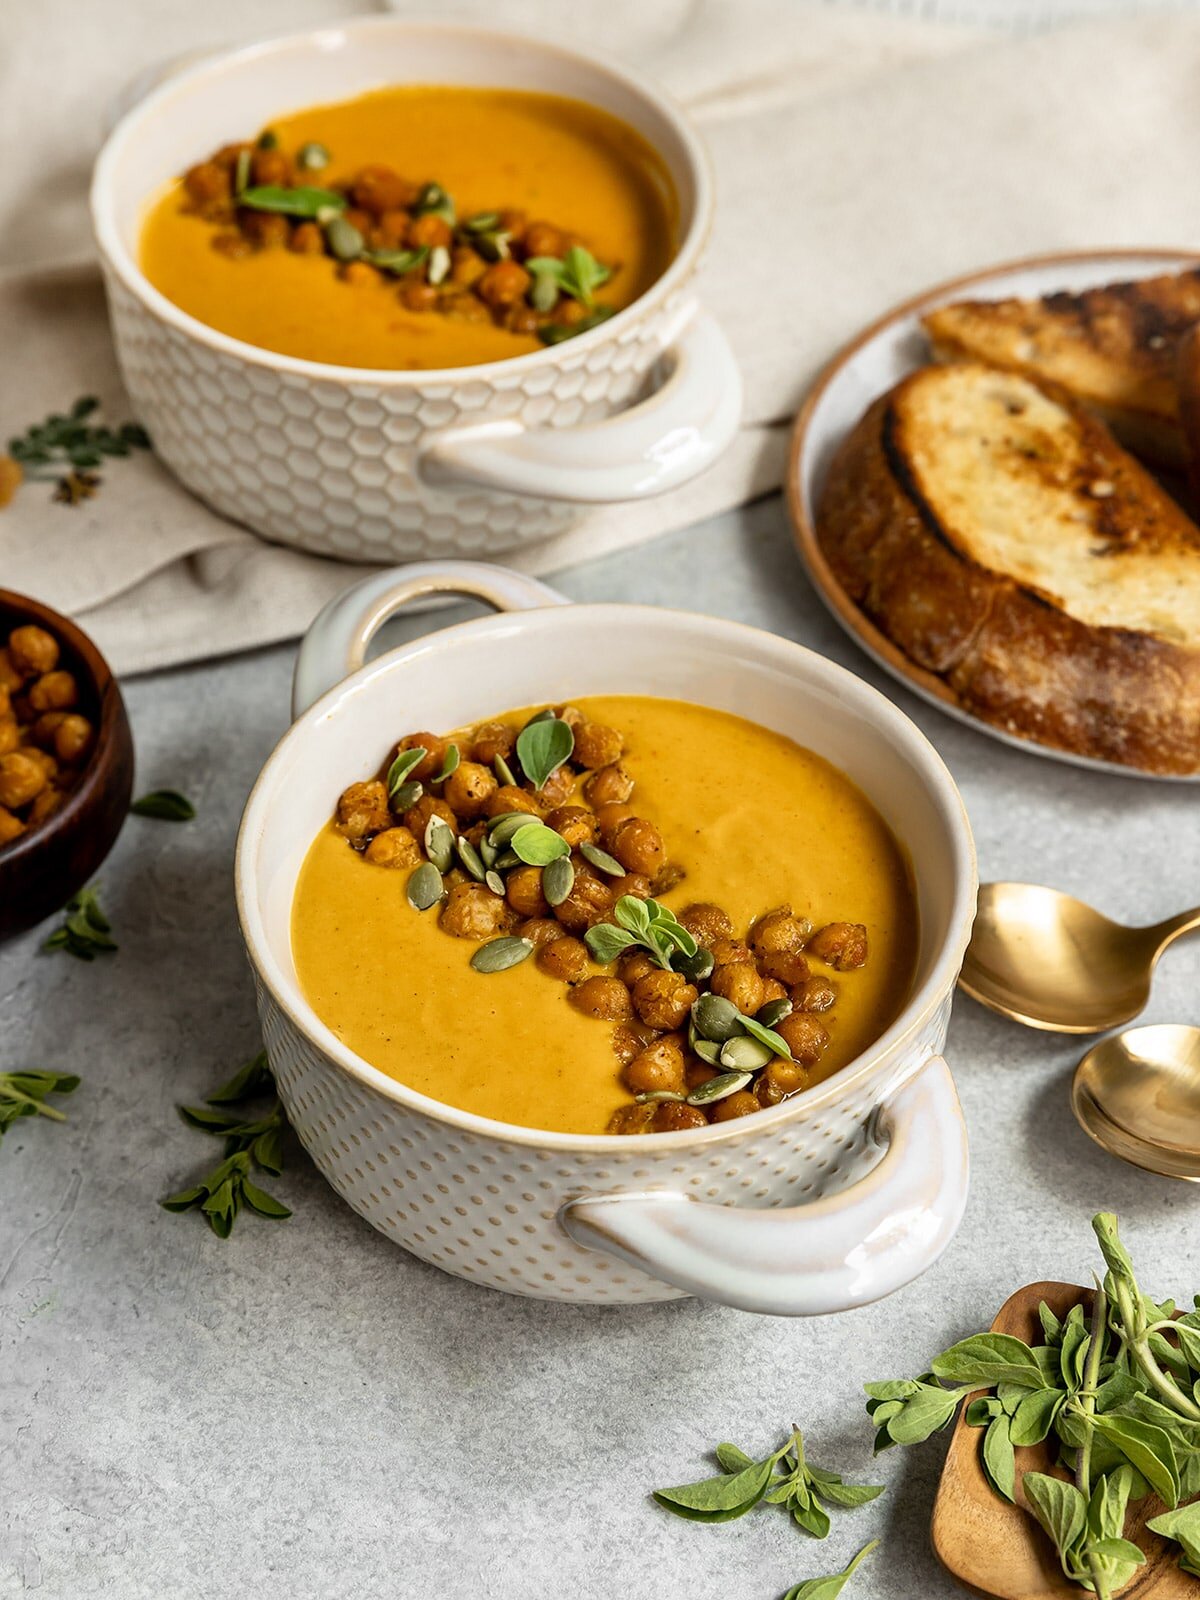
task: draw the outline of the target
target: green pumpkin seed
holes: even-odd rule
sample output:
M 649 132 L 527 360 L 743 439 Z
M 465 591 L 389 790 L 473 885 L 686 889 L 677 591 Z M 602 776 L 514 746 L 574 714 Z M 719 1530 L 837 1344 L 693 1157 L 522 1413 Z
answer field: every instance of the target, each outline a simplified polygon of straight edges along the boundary
M 680 1093 L 665 1090 L 640 1093 L 635 1096 L 636 1102 L 640 1104 L 654 1103 L 653 1104 L 673 1102 L 682 1103 L 686 1102 L 686 1096 Z
M 488 837 L 491 841 L 502 848 L 508 845 L 518 829 L 538 820 L 530 813 L 519 811 L 502 814 L 490 823 L 487 831 Z
M 318 171 L 328 165 L 331 158 L 328 149 L 322 144 L 316 141 L 310 141 L 302 145 L 297 156 L 298 167 L 306 171 Z
M 480 973 L 490 973 L 502 971 L 519 964 L 532 953 L 534 946 L 530 940 L 517 937 L 505 936 L 485 942 L 471 957 L 470 966 Z
M 493 864 L 498 871 L 505 872 L 522 864 L 520 857 L 512 849 L 505 849 L 497 858 Z
M 441 816 L 432 815 L 427 823 L 423 841 L 426 854 L 433 865 L 442 873 L 449 872 L 453 860 L 455 835 L 453 831 Z
M 365 242 L 362 232 L 340 215 L 334 217 L 325 228 L 326 239 L 332 253 L 339 261 L 346 262 L 356 259 L 362 254 Z
M 748 1036 L 730 1038 L 721 1046 L 720 1057 L 721 1065 L 731 1070 L 746 1072 L 758 1071 L 772 1059 L 775 1053 L 770 1047 L 759 1040 Z
M 503 786 L 516 787 L 516 780 L 511 768 L 502 754 L 497 754 L 493 763 L 493 767 L 498 783 Z
M 456 771 L 460 763 L 461 757 L 459 748 L 456 743 L 451 743 L 447 748 L 442 769 L 432 781 L 440 784 Z
M 712 952 L 700 946 L 693 956 L 678 950 L 671 957 L 671 968 L 684 976 L 692 983 L 697 983 L 710 977 L 714 969 L 714 960 Z
M 570 856 L 570 847 L 564 838 L 553 830 L 534 819 L 530 819 L 530 825 L 515 832 L 511 841 L 511 848 L 524 863 L 535 866 L 545 866 L 555 859 Z
M 559 299 L 559 290 L 556 278 L 550 273 L 544 272 L 536 275 L 529 293 L 529 300 L 533 309 L 541 313 L 548 313 L 554 309 Z
M 429 284 L 435 286 L 442 284 L 450 274 L 452 262 L 449 250 L 444 245 L 437 245 L 432 250 L 429 257 L 426 276 Z
M 423 784 L 416 780 L 411 780 L 402 784 L 389 795 L 389 803 L 393 811 L 401 813 L 411 808 L 421 797 L 424 791 Z
M 696 1038 L 692 1046 L 693 1052 L 708 1065 L 716 1067 L 720 1064 L 722 1046 L 713 1041 Z
M 742 1033 L 739 1011 L 729 1000 L 711 993 L 706 993 L 698 998 L 692 1008 L 692 1016 L 697 1033 L 703 1038 L 722 1043 Z
M 413 208 L 415 213 L 419 215 L 434 212 L 439 212 L 452 207 L 453 203 L 449 195 L 442 186 L 434 182 L 429 182 L 422 187 Z
M 596 869 L 610 876 L 624 877 L 626 870 L 616 858 L 590 842 L 583 842 L 580 847 L 581 855 Z
M 498 897 L 503 898 L 505 894 L 505 886 L 504 881 L 499 872 L 489 869 L 485 875 L 486 886 Z
M 512 235 L 503 231 L 491 231 L 476 235 L 473 239 L 474 248 L 484 259 L 494 263 L 510 256 L 509 241 Z
M 541 883 L 542 892 L 549 905 L 556 907 L 563 903 L 569 895 L 574 884 L 575 870 L 569 856 L 561 856 L 548 864 L 543 871 Z
M 498 226 L 500 219 L 500 214 L 495 211 L 476 213 L 463 222 L 463 228 L 467 233 L 477 234 L 492 231 Z
M 432 861 L 427 861 L 417 868 L 409 878 L 407 886 L 407 897 L 410 904 L 418 911 L 426 911 L 440 901 L 444 892 L 444 887 L 441 873 Z
M 755 1014 L 755 1021 L 768 1028 L 773 1029 L 777 1023 L 792 1013 L 793 1009 L 793 1003 L 787 996 L 767 1003 Z
M 386 786 L 390 796 L 408 779 L 409 775 L 428 753 L 423 747 L 414 747 L 398 753 L 389 768 L 386 779 Z
M 486 869 L 494 867 L 501 853 L 500 848 L 484 837 L 478 847 L 480 856 Z
M 486 869 L 475 847 L 464 836 L 458 836 L 455 846 L 460 862 L 472 878 L 481 883 L 485 881 Z
M 235 194 L 240 196 L 250 183 L 252 156 L 249 148 L 243 148 L 238 153 L 235 171 L 235 181 L 234 186 Z
M 687 1095 L 687 1103 L 694 1106 L 702 1106 L 713 1103 L 728 1097 L 746 1087 L 751 1081 L 750 1073 L 731 1071 L 719 1075 L 700 1085 Z

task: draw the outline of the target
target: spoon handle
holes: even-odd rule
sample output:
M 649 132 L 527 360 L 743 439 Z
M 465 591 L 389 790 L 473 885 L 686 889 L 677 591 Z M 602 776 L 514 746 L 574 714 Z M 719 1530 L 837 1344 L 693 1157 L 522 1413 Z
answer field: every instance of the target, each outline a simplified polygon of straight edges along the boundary
M 1192 931 L 1200 930 L 1200 907 L 1183 912 L 1169 918 L 1147 930 L 1156 939 L 1156 958 L 1172 943 L 1178 938 Z

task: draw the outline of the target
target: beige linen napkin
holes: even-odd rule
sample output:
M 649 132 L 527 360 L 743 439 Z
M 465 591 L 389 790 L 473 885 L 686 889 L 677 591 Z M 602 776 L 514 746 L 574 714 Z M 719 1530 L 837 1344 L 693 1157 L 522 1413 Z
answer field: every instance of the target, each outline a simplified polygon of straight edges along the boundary
M 1191 202 L 1200 113 L 1193 90 L 1200 61 L 1200 21 L 1175 17 L 1082 27 L 1039 38 L 977 47 L 970 33 L 769 0 L 649 7 L 621 0 L 606 8 L 606 39 L 678 89 L 707 134 L 718 175 L 719 218 L 700 292 L 732 337 L 747 381 L 747 428 L 724 462 L 685 490 L 643 506 L 588 513 L 571 533 L 514 558 L 526 570 L 546 572 L 689 522 L 761 493 L 779 481 L 785 428 L 813 374 L 836 347 L 893 302 L 946 275 L 1023 253 L 1091 244 L 1200 244 Z M 78 611 L 122 670 L 136 670 L 290 636 L 352 575 L 346 568 L 268 547 L 209 513 L 147 459 L 115 463 L 97 500 L 69 510 L 48 504 L 41 487 L 27 489 L 0 519 L 0 579 Z M 18 426 L 84 392 L 98 392 L 113 416 L 125 415 L 93 276 L 76 271 L 0 281 L 0 320 L 7 341 L 0 376 L 0 418 Z M 503 20 L 532 27 L 551 9 L 546 0 L 509 0 Z M 552 7 L 578 38 L 595 18 Z M 624 7 L 629 30 L 610 24 Z

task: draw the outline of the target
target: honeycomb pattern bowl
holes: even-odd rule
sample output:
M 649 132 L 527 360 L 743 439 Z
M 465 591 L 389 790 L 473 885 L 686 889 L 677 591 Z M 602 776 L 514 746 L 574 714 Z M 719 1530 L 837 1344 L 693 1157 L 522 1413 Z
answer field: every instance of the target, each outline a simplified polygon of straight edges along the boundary
M 653 89 L 615 68 L 538 41 L 468 27 L 379 17 L 245 48 L 176 72 L 120 118 L 99 157 L 92 186 L 93 222 L 108 291 L 117 354 L 128 391 L 160 457 L 185 485 L 220 512 L 274 541 L 357 562 L 501 553 L 564 530 L 583 506 L 664 492 L 703 471 L 733 437 L 741 414 L 741 381 L 727 341 L 692 296 L 691 285 L 711 223 L 712 188 L 702 148 L 681 115 Z M 441 371 L 385 371 L 337 367 L 279 355 L 220 334 L 174 306 L 145 279 L 137 266 L 137 236 L 146 200 L 206 151 L 297 106 L 346 98 L 382 84 L 407 81 L 499 84 L 583 98 L 626 120 L 658 149 L 672 178 L 681 213 L 679 249 L 665 275 L 634 304 L 578 338 L 515 359 Z
M 975 867 L 970 833 L 957 789 L 930 744 L 890 702 L 845 670 L 791 643 L 733 623 L 625 604 L 568 606 L 552 590 L 497 566 L 419 564 L 365 579 L 325 609 L 302 646 L 295 682 L 295 724 L 268 761 L 246 806 L 235 869 L 240 919 L 256 982 L 265 1040 L 288 1115 L 320 1171 L 354 1209 L 394 1242 L 448 1272 L 494 1288 L 538 1297 L 615 1304 L 695 1294 L 757 1311 L 804 1315 L 848 1308 L 898 1288 L 935 1261 L 959 1222 L 967 1189 L 965 1131 L 950 1075 L 941 1059 L 952 993 L 974 913 Z M 344 786 L 377 770 L 380 729 L 393 726 L 395 706 L 421 707 L 414 724 L 451 728 L 480 720 L 504 707 L 597 693 L 655 693 L 749 715 L 834 760 L 871 798 L 912 855 L 920 912 L 913 993 L 905 1010 L 872 1048 L 832 1078 L 766 1112 L 693 1132 L 627 1138 L 543 1132 L 474 1116 L 411 1090 L 351 1053 L 305 1002 L 291 957 L 290 912 L 298 869 Z M 362 665 L 371 635 L 407 599 L 440 591 L 475 594 L 503 613 L 440 631 Z

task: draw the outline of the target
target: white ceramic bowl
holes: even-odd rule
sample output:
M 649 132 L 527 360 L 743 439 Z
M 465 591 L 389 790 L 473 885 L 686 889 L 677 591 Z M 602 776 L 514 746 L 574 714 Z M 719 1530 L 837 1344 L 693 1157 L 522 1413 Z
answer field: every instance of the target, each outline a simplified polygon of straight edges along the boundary
M 97 160 L 91 195 L 93 223 L 108 290 L 117 353 L 127 388 L 160 457 L 186 485 L 217 509 L 270 539 L 350 560 L 376 561 L 451 554 L 494 554 L 561 532 L 584 504 L 645 497 L 684 483 L 710 464 L 735 434 L 741 412 L 741 383 L 729 346 L 715 323 L 697 307 L 690 287 L 712 222 L 713 190 L 702 147 L 678 111 L 654 89 L 620 69 L 538 40 L 462 26 L 379 16 L 248 47 L 178 71 L 120 119 Z M 406 81 L 501 85 L 580 98 L 623 118 L 659 152 L 675 185 L 680 207 L 680 247 L 666 272 L 641 298 L 600 326 L 574 339 L 510 360 L 442 371 L 394 372 L 326 365 L 267 352 L 215 331 L 173 305 L 147 281 L 137 266 L 137 239 L 145 204 L 167 181 L 213 149 L 287 111 Z
M 355 1210 L 400 1245 L 451 1273 L 513 1293 L 604 1303 L 662 1300 L 686 1291 L 753 1310 L 797 1315 L 843 1309 L 887 1294 L 930 1265 L 952 1236 L 966 1200 L 966 1132 L 942 1051 L 953 990 L 973 919 L 976 884 L 974 849 L 961 798 L 939 757 L 917 728 L 879 693 L 823 657 L 753 628 L 685 613 L 618 604 L 568 606 L 553 590 L 500 568 L 462 563 L 410 568 L 359 583 L 322 612 L 301 649 L 295 684 L 295 723 L 266 764 L 244 811 L 236 862 L 239 914 L 256 982 L 265 1040 L 288 1115 L 319 1169 Z M 413 725 L 454 728 L 515 705 L 624 692 L 688 699 L 749 717 L 829 757 L 867 793 L 911 854 L 919 905 L 919 954 L 911 1001 L 872 1048 L 833 1077 L 775 1108 L 699 1131 L 639 1137 L 583 1136 L 510 1126 L 447 1106 L 398 1083 L 348 1051 L 303 999 L 290 950 L 290 914 L 297 871 L 345 785 L 377 771 L 381 735 L 406 705 Z M 386 617 L 415 595 L 447 591 L 479 595 L 502 613 L 437 632 L 362 666 L 368 640 Z

